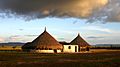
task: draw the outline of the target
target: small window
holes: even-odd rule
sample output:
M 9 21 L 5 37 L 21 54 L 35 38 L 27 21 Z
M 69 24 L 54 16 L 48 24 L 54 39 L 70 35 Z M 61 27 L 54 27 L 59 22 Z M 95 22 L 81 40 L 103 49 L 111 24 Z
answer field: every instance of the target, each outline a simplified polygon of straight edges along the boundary
M 69 46 L 68 49 L 71 49 L 71 46 Z

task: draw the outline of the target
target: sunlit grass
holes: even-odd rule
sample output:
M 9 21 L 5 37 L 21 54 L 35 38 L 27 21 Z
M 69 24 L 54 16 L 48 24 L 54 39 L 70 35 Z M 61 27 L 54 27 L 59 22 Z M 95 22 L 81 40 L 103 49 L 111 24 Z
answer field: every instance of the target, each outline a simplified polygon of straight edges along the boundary
M 22 50 L 21 47 L 22 46 L 0 46 L 0 50 Z

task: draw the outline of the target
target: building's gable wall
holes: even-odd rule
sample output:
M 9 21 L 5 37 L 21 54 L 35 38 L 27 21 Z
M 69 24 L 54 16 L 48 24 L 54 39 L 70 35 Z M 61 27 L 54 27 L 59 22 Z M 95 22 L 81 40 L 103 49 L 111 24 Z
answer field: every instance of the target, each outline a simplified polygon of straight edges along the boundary
M 89 51 L 90 47 L 86 46 L 84 47 L 80 47 L 80 51 L 84 52 L 85 51 Z
M 71 53 L 75 52 L 75 47 L 77 47 L 76 50 L 77 53 L 78 51 L 78 45 L 63 45 L 64 49 L 63 47 L 63 52 L 67 52 L 70 53 L 71 51 Z M 69 49 L 69 47 L 70 47 L 70 48 Z

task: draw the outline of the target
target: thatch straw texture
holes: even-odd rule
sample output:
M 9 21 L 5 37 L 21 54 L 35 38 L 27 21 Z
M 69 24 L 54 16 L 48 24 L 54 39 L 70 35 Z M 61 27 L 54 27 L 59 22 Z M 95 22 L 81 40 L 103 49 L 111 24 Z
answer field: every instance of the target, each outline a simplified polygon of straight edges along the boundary
M 43 33 L 30 43 L 25 44 L 23 47 L 26 48 L 41 49 L 42 50 L 43 49 L 47 49 L 45 50 L 52 49 L 63 49 L 63 46 L 56 40 L 45 30 Z
M 78 33 L 78 36 L 69 43 L 72 45 L 77 45 L 81 47 L 90 46 Z

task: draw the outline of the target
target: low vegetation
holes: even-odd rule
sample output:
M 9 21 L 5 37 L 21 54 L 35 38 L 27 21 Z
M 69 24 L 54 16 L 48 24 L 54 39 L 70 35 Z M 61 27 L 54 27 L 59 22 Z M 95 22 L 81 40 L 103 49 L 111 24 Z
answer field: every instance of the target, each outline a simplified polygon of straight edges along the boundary
M 114 46 L 110 45 L 112 46 L 92 46 L 91 49 L 120 49 L 120 47 Z
M 21 49 L 22 51 L 21 46 L 0 46 L 0 51 L 17 51 L 15 50 L 21 51 Z
M 120 51 L 111 51 L 101 52 L 85 53 L 75 53 L 69 54 L 65 53 L 57 54 L 43 54 L 35 53 L 19 52 L 2 52 L 1 50 L 0 55 L 0 67 L 120 67 Z

